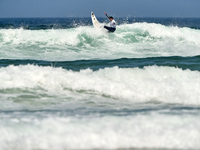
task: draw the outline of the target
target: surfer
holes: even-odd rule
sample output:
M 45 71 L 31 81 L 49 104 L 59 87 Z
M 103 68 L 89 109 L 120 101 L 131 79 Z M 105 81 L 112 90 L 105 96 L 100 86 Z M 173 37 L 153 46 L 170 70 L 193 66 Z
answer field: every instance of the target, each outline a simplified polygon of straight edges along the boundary
M 106 12 L 103 13 L 109 18 L 110 22 L 110 27 L 106 26 L 103 27 L 108 30 L 110 32 L 114 32 L 116 29 L 116 25 L 115 21 L 112 16 L 108 16 L 106 13 Z

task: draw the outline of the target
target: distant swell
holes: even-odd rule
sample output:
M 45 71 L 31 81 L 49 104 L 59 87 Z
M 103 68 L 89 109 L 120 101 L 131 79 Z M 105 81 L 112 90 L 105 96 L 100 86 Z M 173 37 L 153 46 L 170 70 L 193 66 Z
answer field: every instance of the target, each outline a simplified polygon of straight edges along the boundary
M 113 59 L 109 60 L 105 59 L 101 60 L 86 60 L 66 61 L 53 61 L 35 60 L 31 60 L 11 59 L 1 59 L 0 62 L 0 67 L 6 67 L 14 64 L 15 66 L 22 65 L 28 65 L 28 64 L 41 66 L 45 67 L 47 66 L 56 67 L 61 67 L 68 70 L 79 71 L 83 69 L 87 69 L 89 68 L 94 71 L 108 67 L 113 67 L 117 66 L 120 68 L 136 68 L 134 67 L 142 68 L 146 66 L 163 66 L 174 67 L 184 69 L 188 69 L 193 71 L 195 70 L 200 71 L 200 67 L 199 62 L 200 56 L 186 57 L 174 56 L 170 56 L 172 57 L 157 57 L 137 58 L 129 58 Z

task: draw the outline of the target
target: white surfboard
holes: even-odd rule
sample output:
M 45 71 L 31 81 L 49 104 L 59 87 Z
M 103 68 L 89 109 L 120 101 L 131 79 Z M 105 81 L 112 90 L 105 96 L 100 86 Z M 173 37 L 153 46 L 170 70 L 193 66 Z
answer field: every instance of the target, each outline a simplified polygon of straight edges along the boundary
M 100 28 L 100 24 L 98 20 L 97 21 L 96 17 L 93 12 L 91 12 L 91 16 L 92 22 L 95 28 Z

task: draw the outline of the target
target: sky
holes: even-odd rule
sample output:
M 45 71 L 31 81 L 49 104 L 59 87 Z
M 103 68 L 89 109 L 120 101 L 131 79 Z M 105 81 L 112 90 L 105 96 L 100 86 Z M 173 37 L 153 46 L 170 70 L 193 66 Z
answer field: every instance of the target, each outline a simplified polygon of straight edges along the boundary
M 104 11 L 110 15 L 117 17 L 181 17 L 185 18 L 190 17 L 196 17 L 200 18 L 200 0 L 0 0 L 0 18 L 9 18 L 40 17 L 89 17 L 92 10 L 97 17 L 104 17 Z

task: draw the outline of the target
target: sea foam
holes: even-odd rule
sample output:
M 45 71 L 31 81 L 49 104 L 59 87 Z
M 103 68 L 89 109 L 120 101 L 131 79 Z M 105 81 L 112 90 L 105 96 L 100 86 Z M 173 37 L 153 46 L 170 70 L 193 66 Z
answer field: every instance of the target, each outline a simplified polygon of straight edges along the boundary
M 199 133 L 200 129 L 198 116 L 192 115 L 169 115 L 153 113 L 148 115 L 143 114 L 137 115 L 120 117 L 120 116 L 90 116 L 84 117 L 78 116 L 69 117 L 71 116 L 61 117 L 57 117 L 49 115 L 43 119 L 35 118 L 32 116 L 15 116 L 14 118 L 5 116 L 6 119 L 1 119 L 0 130 L 0 149 L 15 149 L 19 150 L 30 149 L 118 149 L 131 148 L 162 149 L 163 147 L 167 149 L 200 149 L 199 141 L 200 135 Z
M 60 68 L 47 67 L 43 67 L 31 65 L 27 65 L 13 66 L 12 65 L 4 68 L 0 68 L 0 83 L 1 81 L 0 89 L 35 89 L 40 88 L 46 91 L 47 93 L 55 95 L 66 95 L 65 93 L 68 91 L 75 91 L 74 95 L 78 94 L 87 93 L 97 95 L 106 96 L 115 99 L 123 100 L 127 100 L 135 102 L 142 102 L 157 101 L 165 103 L 174 103 L 194 105 L 200 105 L 200 96 L 199 92 L 200 84 L 200 75 L 199 71 L 182 70 L 182 69 L 171 67 L 160 67 L 156 66 L 144 67 L 143 69 L 135 68 L 119 68 L 117 67 L 101 69 L 96 71 L 92 71 L 91 69 L 87 69 L 77 72 Z
M 13 29 L 0 29 L 0 50 L 1 54 L 0 58 L 9 59 L 17 58 L 51 60 L 65 60 L 94 59 L 115 59 L 124 57 L 129 58 L 139 58 L 159 56 L 192 56 L 199 55 L 200 43 L 200 31 L 195 29 L 174 27 L 175 26 L 167 26 L 151 23 L 135 23 L 131 24 L 118 25 L 115 33 L 111 34 L 106 33 L 103 29 L 96 29 L 90 26 L 81 27 L 66 29 L 37 30 Z

